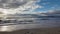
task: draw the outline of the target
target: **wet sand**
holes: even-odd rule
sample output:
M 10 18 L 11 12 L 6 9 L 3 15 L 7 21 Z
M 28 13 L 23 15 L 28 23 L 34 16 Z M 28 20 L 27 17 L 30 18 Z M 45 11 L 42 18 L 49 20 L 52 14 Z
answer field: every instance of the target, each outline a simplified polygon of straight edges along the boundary
M 10 32 L 0 32 L 0 34 L 60 34 L 60 19 L 59 21 L 57 20 L 58 21 L 53 20 L 47 21 L 49 20 L 44 20 L 43 22 L 42 20 L 40 24 L 22 24 L 16 25 L 17 26 L 13 28 L 21 29 L 16 31 Z M 12 26 L 11 24 L 12 27 L 15 26 L 15 25 Z M 45 28 L 48 27 L 50 28 Z M 31 29 L 34 28 L 36 29 Z
M 19 30 L 11 32 L 0 32 L 0 34 L 60 34 L 60 27 L 56 27 L 54 28 L 42 28 L 30 29 Z

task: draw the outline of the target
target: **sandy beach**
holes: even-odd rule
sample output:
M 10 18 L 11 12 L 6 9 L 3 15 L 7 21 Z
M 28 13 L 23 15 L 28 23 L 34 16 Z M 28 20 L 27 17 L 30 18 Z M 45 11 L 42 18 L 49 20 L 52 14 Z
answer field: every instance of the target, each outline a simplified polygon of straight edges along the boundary
M 60 27 L 57 27 L 53 28 L 41 28 L 31 29 L 27 29 L 19 30 L 11 32 L 0 32 L 0 34 L 60 34 Z

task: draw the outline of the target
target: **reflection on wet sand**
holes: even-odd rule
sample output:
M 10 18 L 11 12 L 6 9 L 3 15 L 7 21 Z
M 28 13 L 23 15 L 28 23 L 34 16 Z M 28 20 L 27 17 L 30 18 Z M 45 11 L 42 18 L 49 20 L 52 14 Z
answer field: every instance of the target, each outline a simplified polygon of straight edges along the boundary
M 32 24 L 8 24 L 10 23 L 2 25 L 1 23 L 0 30 L 0 31 L 4 32 L 3 31 L 9 32 L 19 30 L 24 29 L 28 29 L 41 28 L 49 28 L 56 27 L 60 27 L 60 24 L 59 26 L 60 23 L 58 23 L 57 24 L 53 22 L 54 23 L 48 23 L 47 21 L 45 22 Z

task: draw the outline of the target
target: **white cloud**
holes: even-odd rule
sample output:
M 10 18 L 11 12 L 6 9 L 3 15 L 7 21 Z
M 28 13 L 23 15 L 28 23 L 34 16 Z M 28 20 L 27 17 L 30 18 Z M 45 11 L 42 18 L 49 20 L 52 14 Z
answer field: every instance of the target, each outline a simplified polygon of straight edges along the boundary
M 19 9 L 19 13 L 21 10 L 21 12 L 25 12 L 25 13 L 29 11 L 31 12 L 32 11 L 38 8 L 42 8 L 42 6 L 41 6 L 34 4 L 40 0 L 30 0 L 32 1 L 28 1 L 25 5 L 21 6 L 19 6 L 21 7 L 16 9 Z
M 45 3 L 41 3 L 44 5 L 50 4 L 50 2 L 43 2 Z
M 17 0 L 17 1 L 15 1 L 13 0 L 13 1 L 11 0 L 10 1 L 7 1 L 5 0 L 5 3 L 4 2 L 2 2 L 3 4 L 2 4 L 2 8 L 0 9 L 0 12 L 1 10 L 6 13 L 9 14 L 9 13 L 15 14 L 15 13 L 27 13 L 27 12 L 32 12 L 34 10 L 38 8 L 42 8 L 43 7 L 36 4 L 36 2 L 39 2 L 40 0 Z M 6 8 L 9 8 L 9 9 L 6 9 Z M 8 6 L 6 7 L 6 6 Z M 3 0 L 4 1 L 4 0 Z M 7 4 L 6 3 L 7 3 Z M 0 5 L 1 5 L 1 4 Z

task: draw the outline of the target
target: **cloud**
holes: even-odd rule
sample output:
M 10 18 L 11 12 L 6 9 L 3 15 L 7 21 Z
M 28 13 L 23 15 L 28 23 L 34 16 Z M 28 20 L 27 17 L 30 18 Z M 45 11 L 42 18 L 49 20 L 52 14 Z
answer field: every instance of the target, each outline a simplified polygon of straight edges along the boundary
M 37 14 L 43 16 L 60 16 L 60 10 L 49 10 L 45 12 L 37 12 L 34 14 Z
M 0 11 L 3 10 L 3 12 L 7 13 L 8 14 L 13 13 L 11 14 L 20 13 L 24 13 L 31 12 L 38 8 L 42 8 L 43 7 L 37 4 L 36 3 L 36 2 L 40 2 L 40 0 L 15 0 L 17 1 L 13 0 L 0 0 Z
M 49 10 L 48 13 L 53 14 L 60 14 L 60 10 Z
M 60 16 L 60 10 L 49 10 L 48 12 L 42 14 L 44 14 L 48 16 Z
M 16 9 L 20 9 L 18 10 L 24 13 L 28 12 L 31 11 L 29 12 L 33 11 L 38 8 L 42 8 L 42 6 L 36 5 L 36 2 L 39 2 L 41 0 L 32 0 L 28 1 L 25 5 L 21 6 L 19 6 L 21 7 Z
M 27 0 L 0 0 L 0 8 L 16 8 L 22 5 L 27 3 Z

